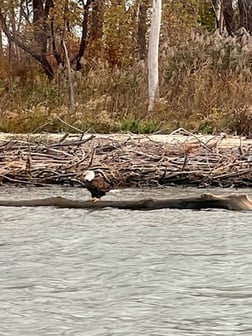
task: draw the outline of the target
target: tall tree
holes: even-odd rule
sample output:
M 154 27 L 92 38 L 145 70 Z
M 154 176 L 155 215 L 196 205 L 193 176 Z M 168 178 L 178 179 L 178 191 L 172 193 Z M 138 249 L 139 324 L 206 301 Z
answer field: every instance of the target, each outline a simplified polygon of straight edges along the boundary
M 233 1 L 231 0 L 223 0 L 223 15 L 226 28 L 229 35 L 232 36 L 234 35 L 234 29 L 235 31 L 234 22 L 234 14 Z
M 147 11 L 149 7 L 149 0 L 141 0 L 139 6 L 138 20 L 137 35 L 139 52 L 139 56 L 140 60 L 144 60 L 146 56 L 147 51 L 146 48 L 146 43 L 147 23 Z
M 102 38 L 103 34 L 104 13 L 105 7 L 105 0 L 101 0 L 97 1 L 97 0 L 92 3 L 91 26 L 90 29 L 90 40 L 93 41 L 98 41 Z
M 77 56 L 76 69 L 79 70 L 82 68 L 82 64 L 83 62 L 81 61 L 84 56 L 84 53 L 86 49 L 88 40 L 88 27 L 90 10 L 90 6 L 94 0 L 86 0 L 84 3 L 84 0 L 81 1 L 83 8 L 82 17 L 82 21 L 81 26 L 82 30 L 80 44 Z
M 214 11 L 216 20 L 216 24 L 217 30 L 218 28 L 221 34 L 223 31 L 223 4 L 222 0 L 212 0 Z
M 233 1 L 231 0 L 212 0 L 216 21 L 216 25 L 217 29 L 219 29 L 220 33 L 223 33 L 224 29 L 224 24 L 225 26 L 227 31 L 230 36 L 233 36 L 234 32 L 234 16 Z
M 0 21 L 0 55 L 2 55 L 3 49 L 3 41 L 2 36 L 3 38 L 2 33 L 2 25 Z
M 238 5 L 240 17 L 240 23 L 241 27 L 244 27 L 248 32 L 252 33 L 252 0 L 238 0 Z
M 158 60 L 159 54 L 159 40 L 160 34 L 161 18 L 162 0 L 153 0 L 152 10 L 152 14 L 150 32 L 149 42 L 148 59 L 148 90 L 149 100 L 148 111 L 151 112 L 153 111 L 155 103 L 155 99 L 159 96 L 159 77 L 158 73 L 159 69 L 159 64 Z
M 29 54 L 40 63 L 49 79 L 52 79 L 54 74 L 53 69 L 47 59 L 47 50 L 48 28 L 48 20 L 50 9 L 53 5 L 53 0 L 47 0 L 45 1 L 41 0 L 33 0 L 31 5 L 33 14 L 32 22 L 33 34 L 33 38 L 29 39 L 26 35 L 21 35 L 12 24 L 12 20 L 15 20 L 15 10 L 13 14 L 14 6 L 6 7 L 0 7 L 0 19 L 2 26 L 3 31 L 9 40 Z M 21 1 L 18 8 L 18 11 L 24 11 L 23 2 Z M 30 25 L 29 19 L 30 19 L 28 14 L 23 16 L 27 21 Z M 28 8 L 29 11 L 29 5 Z
M 47 1 L 39 0 L 32 0 L 33 10 L 33 18 L 34 40 L 35 42 L 33 47 L 35 51 L 38 56 L 39 61 L 43 67 L 47 75 L 50 79 L 53 78 L 53 70 L 50 64 L 47 59 L 47 55 L 49 30 L 49 19 L 48 21 L 50 9 L 55 6 L 52 0 L 45 0 Z

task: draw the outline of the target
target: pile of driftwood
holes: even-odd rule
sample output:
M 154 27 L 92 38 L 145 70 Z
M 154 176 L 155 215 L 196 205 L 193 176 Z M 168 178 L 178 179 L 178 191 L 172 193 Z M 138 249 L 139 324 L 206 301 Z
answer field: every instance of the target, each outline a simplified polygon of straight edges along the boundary
M 214 137 L 207 141 L 202 140 L 196 136 L 184 137 L 182 141 L 176 143 L 155 141 L 152 137 L 127 135 L 121 136 L 99 136 L 86 134 L 73 137 L 67 134 L 56 140 L 43 137 L 15 138 L 0 140 L 0 183 L 14 183 L 18 185 L 33 185 L 42 186 L 50 184 L 67 184 L 73 186 L 83 186 L 83 172 L 87 169 L 92 169 L 102 175 L 113 184 L 115 188 L 122 187 L 141 186 L 180 185 L 204 187 L 212 186 L 233 187 L 252 187 L 252 145 L 226 146 L 221 146 L 222 136 Z

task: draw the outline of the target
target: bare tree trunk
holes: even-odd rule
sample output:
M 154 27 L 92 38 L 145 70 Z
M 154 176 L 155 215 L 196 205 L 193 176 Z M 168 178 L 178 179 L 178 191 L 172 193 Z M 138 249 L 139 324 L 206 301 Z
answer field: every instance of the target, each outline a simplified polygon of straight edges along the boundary
M 63 59 L 58 51 L 56 41 L 54 23 L 54 19 L 55 21 L 54 15 L 51 15 L 50 20 L 50 25 L 51 41 L 51 45 L 54 58 L 56 59 L 57 65 L 64 65 L 64 63 Z M 68 9 L 68 4 L 66 1 L 64 11 L 64 18 L 66 14 L 66 12 Z M 61 45 L 63 44 L 64 36 L 62 32 L 60 41 Z M 52 7 L 54 7 L 54 4 L 52 4 Z
M 88 25 L 89 13 L 89 8 L 91 4 L 94 0 L 87 0 L 85 5 L 83 0 L 83 11 L 82 28 L 82 32 L 80 45 L 78 53 L 76 59 L 77 57 L 76 66 L 76 70 L 80 70 L 82 67 L 81 60 L 84 55 L 85 50 L 87 46 Z
M 147 22 L 147 18 L 148 0 L 141 0 L 139 7 L 138 22 L 138 33 L 137 31 L 138 40 L 139 54 L 140 60 L 144 60 L 146 56 L 147 51 L 146 48 L 146 42 Z
M 232 36 L 234 35 L 234 12 L 232 0 L 223 0 L 223 15 L 226 28 L 229 35 Z
M 98 1 L 96 0 L 92 5 L 91 28 L 90 26 L 90 41 L 97 41 L 102 38 L 103 34 L 104 11 L 105 9 L 105 0 L 100 0 Z
M 23 50 L 29 54 L 34 58 L 40 63 L 49 79 L 53 79 L 54 73 L 52 67 L 47 59 L 47 50 L 48 28 L 47 21 L 49 14 L 50 9 L 53 5 L 53 0 L 46 0 L 44 5 L 44 0 L 33 0 L 32 4 L 33 6 L 33 15 L 34 35 L 34 39 L 35 45 L 29 45 L 25 39 L 20 37 L 16 30 L 9 26 L 6 16 L 2 13 L 0 7 L 0 19 L 2 26 L 3 31 L 7 37 L 9 41 L 12 41 L 15 45 Z
M 18 34 L 17 33 L 16 26 L 15 16 L 15 12 L 14 7 L 11 7 L 10 9 L 9 22 L 11 29 L 14 35 Z M 12 53 L 15 58 L 17 57 L 17 48 L 18 48 L 14 43 L 11 47 L 11 49 Z
M 223 30 L 223 24 L 224 20 L 223 15 L 223 1 L 221 0 L 212 0 L 213 7 L 215 15 L 216 23 L 216 28 L 219 29 L 220 34 L 222 34 Z
M 3 39 L 2 30 L 2 25 L 0 20 L 0 55 L 4 54 L 3 53 L 3 40 L 2 37 Z
M 48 20 L 50 8 L 54 6 L 53 0 L 46 0 L 44 5 L 44 1 L 40 0 L 33 0 L 33 15 L 34 35 L 34 39 L 36 44 L 35 48 L 38 48 L 38 52 L 40 56 L 40 62 L 46 73 L 49 79 L 52 79 L 54 75 L 53 69 L 47 59 L 47 41 L 49 33 L 49 29 L 47 20 Z
M 50 26 L 51 28 L 51 42 L 53 55 L 56 60 L 58 66 L 59 65 L 61 64 L 64 65 L 64 62 L 59 52 L 58 51 L 56 44 L 56 41 L 54 27 L 54 20 L 52 17 Z M 61 39 L 61 43 L 62 45 L 62 41 Z
M 216 21 L 216 26 L 220 33 L 222 34 L 224 31 L 224 24 L 229 35 L 232 36 L 234 35 L 234 16 L 233 1 L 231 0 L 212 0 L 212 3 L 215 15 Z
M 148 112 L 152 112 L 154 108 L 155 103 L 155 99 L 159 96 L 159 77 L 158 73 L 159 69 L 159 64 L 158 60 L 159 52 L 159 38 L 160 34 L 161 18 L 162 0 L 153 0 L 152 15 L 150 31 L 149 45 L 148 56 L 148 89 L 149 101 Z
M 73 112 L 75 107 L 75 98 L 73 84 L 71 69 L 71 67 L 68 52 L 66 45 L 64 41 L 62 41 L 63 46 L 65 53 L 67 65 L 68 76 L 69 82 L 70 100 L 70 108 L 71 112 Z
M 251 33 L 252 33 L 252 0 L 238 0 L 238 5 L 240 17 L 240 26 L 245 28 L 245 29 Z

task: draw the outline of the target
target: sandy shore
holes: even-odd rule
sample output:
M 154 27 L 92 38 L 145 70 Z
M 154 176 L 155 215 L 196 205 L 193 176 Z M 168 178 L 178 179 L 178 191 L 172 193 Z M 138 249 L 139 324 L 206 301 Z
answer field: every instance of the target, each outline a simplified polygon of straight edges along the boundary
M 0 131 L 0 141 L 16 140 L 31 141 L 50 141 L 57 142 L 62 140 L 67 134 L 67 139 L 74 141 L 80 139 L 80 135 L 84 139 L 88 138 L 92 135 L 100 139 L 109 139 L 124 142 L 128 140 L 132 140 L 141 142 L 150 141 L 167 144 L 174 145 L 181 145 L 185 143 L 204 143 L 208 145 L 212 144 L 217 143 L 220 148 L 231 147 L 252 146 L 252 140 L 242 136 L 236 136 L 220 134 L 221 135 L 213 135 L 191 134 L 189 131 L 187 135 L 179 134 L 179 132 L 173 132 L 170 134 L 159 134 L 141 135 L 126 133 L 128 134 L 93 134 L 87 133 L 82 135 L 78 134 L 53 133 L 29 134 L 23 134 L 1 133 Z

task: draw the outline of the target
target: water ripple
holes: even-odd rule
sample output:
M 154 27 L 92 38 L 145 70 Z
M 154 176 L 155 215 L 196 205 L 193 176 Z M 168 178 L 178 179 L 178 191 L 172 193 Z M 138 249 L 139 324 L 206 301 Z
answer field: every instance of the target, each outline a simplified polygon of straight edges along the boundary
M 81 210 L 32 208 L 19 208 L 1 208 L 0 245 L 0 302 L 1 336 L 39 335 L 90 336 L 172 336 L 176 335 L 183 336 L 244 336 L 252 334 L 252 239 L 251 213 L 243 213 L 223 211 L 158 210 L 150 212 L 130 211 L 106 209 L 98 212 Z M 134 193 L 125 191 L 129 198 L 149 196 L 148 192 Z M 79 198 L 80 190 L 71 190 L 72 198 Z M 28 197 L 38 197 L 37 190 L 29 192 Z M 167 190 L 157 192 L 161 198 L 167 196 Z M 42 189 L 41 193 L 45 196 L 49 196 L 51 191 Z M 66 190 L 66 195 L 70 196 L 70 191 Z M 8 191 L 15 194 L 18 190 Z M 22 190 L 23 195 L 29 191 Z

